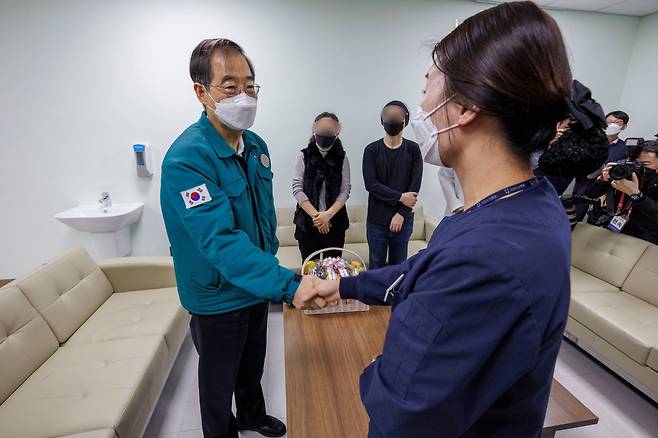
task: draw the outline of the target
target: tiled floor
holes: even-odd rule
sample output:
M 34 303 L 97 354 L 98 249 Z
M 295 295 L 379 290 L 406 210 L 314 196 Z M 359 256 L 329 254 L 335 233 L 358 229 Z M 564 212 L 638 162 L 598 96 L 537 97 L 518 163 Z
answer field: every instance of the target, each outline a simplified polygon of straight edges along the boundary
M 658 438 L 658 408 L 571 344 L 564 341 L 556 366 L 555 377 L 570 391 L 596 414 L 600 417 L 599 424 L 556 433 L 558 438 L 576 437 L 589 438 Z M 197 358 L 189 335 L 183 346 L 146 431 L 145 437 L 172 438 L 201 438 L 199 407 L 196 376 Z M 269 413 L 285 421 L 285 401 L 283 323 L 282 310 L 274 308 L 270 312 L 268 334 L 268 347 L 263 386 Z M 262 436 L 251 431 L 240 436 L 254 438 Z

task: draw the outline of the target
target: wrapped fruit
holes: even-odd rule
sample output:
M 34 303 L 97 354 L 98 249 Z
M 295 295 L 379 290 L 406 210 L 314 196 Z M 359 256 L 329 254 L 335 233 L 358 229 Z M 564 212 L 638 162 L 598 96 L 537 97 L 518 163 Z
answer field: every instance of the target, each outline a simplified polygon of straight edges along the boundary
M 335 280 L 341 278 L 357 276 L 361 272 L 366 271 L 366 267 L 364 262 L 360 255 L 351 250 L 343 248 L 332 247 L 316 251 L 306 258 L 303 263 L 302 273 L 316 276 L 324 280 Z M 340 299 L 332 305 L 318 309 L 305 309 L 304 313 L 308 315 L 366 311 L 370 308 L 367 305 L 356 300 L 348 299 Z M 341 257 L 322 257 L 329 252 L 334 253 L 338 253 L 342 255 Z M 356 257 L 361 261 L 351 261 Z
M 351 268 L 352 266 L 353 275 L 357 275 L 365 270 L 365 268 L 363 264 L 361 262 L 357 261 L 353 261 L 351 262 L 350 263 Z
M 309 261 L 304 265 L 303 270 L 303 274 L 305 275 L 313 273 L 317 265 L 315 261 Z
M 303 271 L 304 274 L 311 274 L 323 279 L 334 280 L 340 277 L 347 277 L 354 276 L 365 270 L 364 265 L 360 262 L 348 262 L 339 257 L 329 257 L 322 259 L 309 261 L 304 264 Z
M 316 265 L 313 269 L 311 273 L 317 277 L 321 279 L 327 279 L 327 275 L 326 271 L 322 266 Z

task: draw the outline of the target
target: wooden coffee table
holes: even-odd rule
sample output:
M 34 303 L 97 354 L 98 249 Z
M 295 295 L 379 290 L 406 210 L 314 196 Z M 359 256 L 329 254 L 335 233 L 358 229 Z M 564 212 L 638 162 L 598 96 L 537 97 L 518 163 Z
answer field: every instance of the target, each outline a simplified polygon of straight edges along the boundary
M 370 311 L 356 313 L 306 316 L 300 311 L 284 306 L 285 362 L 288 438 L 304 438 L 367 437 L 368 417 L 360 399 L 358 380 L 363 369 L 381 352 L 390 313 L 390 307 L 371 306 Z M 573 428 L 598 423 L 598 418 L 554 379 L 542 437 L 553 437 L 558 430 Z
M 12 279 L 0 279 L 0 287 L 2 287 L 9 283 L 13 281 Z
M 553 379 L 550 396 L 543 429 L 542 438 L 554 437 L 557 431 L 591 425 L 598 423 L 598 417 L 594 414 L 555 379 Z

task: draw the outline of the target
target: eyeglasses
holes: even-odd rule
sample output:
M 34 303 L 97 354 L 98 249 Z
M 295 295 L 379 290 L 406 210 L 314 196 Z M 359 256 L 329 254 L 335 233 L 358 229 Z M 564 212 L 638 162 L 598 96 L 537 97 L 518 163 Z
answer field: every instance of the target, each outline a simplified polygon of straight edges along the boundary
M 225 86 L 209 84 L 209 86 L 217 89 L 224 94 L 229 97 L 233 97 L 239 94 L 243 91 L 248 95 L 252 97 L 256 97 L 259 93 L 261 86 L 256 84 L 249 84 L 241 88 L 235 85 L 229 85 Z

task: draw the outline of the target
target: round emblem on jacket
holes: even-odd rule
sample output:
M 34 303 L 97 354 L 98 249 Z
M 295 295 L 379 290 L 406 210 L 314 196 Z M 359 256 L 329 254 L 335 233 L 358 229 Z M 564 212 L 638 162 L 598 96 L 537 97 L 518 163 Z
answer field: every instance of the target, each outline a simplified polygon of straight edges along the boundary
M 270 161 L 269 157 L 265 154 L 264 153 L 260 155 L 260 160 L 263 166 L 267 168 L 271 167 L 270 166 Z

